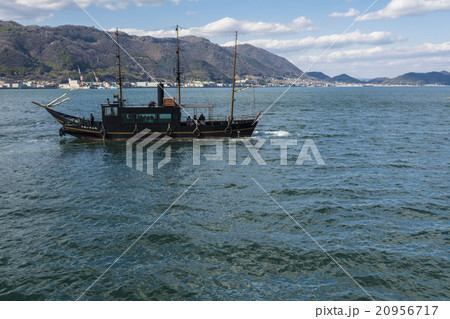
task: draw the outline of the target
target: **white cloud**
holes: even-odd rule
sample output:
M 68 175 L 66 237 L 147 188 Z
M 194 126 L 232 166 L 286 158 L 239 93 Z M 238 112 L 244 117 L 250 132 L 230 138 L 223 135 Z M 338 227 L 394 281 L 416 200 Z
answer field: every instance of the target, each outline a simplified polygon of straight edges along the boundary
M 423 57 L 438 56 L 446 55 L 450 54 L 450 42 L 445 42 L 437 44 L 427 43 L 412 47 L 402 46 L 404 47 L 386 48 L 380 47 L 378 46 L 373 48 L 362 50 L 350 50 L 330 53 L 326 58 L 335 61 L 343 60 L 368 59 L 372 60 L 375 59 L 402 59 Z
M 334 12 L 329 15 L 331 17 L 336 18 L 347 17 L 351 17 L 359 15 L 360 12 L 357 10 L 353 8 L 352 8 L 347 11 L 348 12 L 342 13 Z
M 34 19 L 38 21 L 41 21 L 52 16 L 54 11 L 59 11 L 72 8 L 77 8 L 76 3 L 72 0 L 9 0 L 0 2 L 0 20 L 23 20 Z M 159 6 L 168 3 L 178 4 L 181 0 L 76 0 L 77 3 L 84 8 L 94 5 L 106 8 L 112 10 L 123 9 L 132 4 L 139 6 Z
M 7 2 L 4 1 L 0 3 L 0 20 L 12 20 L 35 19 L 38 21 L 41 21 L 52 16 L 52 12 L 64 9 L 69 7 L 73 5 L 73 1 L 69 0 L 54 1 L 50 0 L 44 0 L 40 1 L 32 0 L 11 0 Z
M 220 35 L 237 31 L 241 34 L 250 34 L 254 36 L 284 34 L 296 34 L 301 32 L 314 30 L 313 22 L 302 16 L 295 19 L 289 24 L 274 23 L 268 22 L 256 21 L 238 20 L 228 17 L 223 18 L 200 27 L 194 27 L 180 30 L 180 35 L 183 36 L 193 35 L 205 37 L 210 37 Z M 134 35 L 142 36 L 165 37 L 173 37 L 176 35 L 174 30 L 167 30 L 163 29 L 154 31 L 148 31 L 130 28 L 126 29 L 121 29 L 121 31 Z
M 450 42 L 445 42 L 436 44 L 430 43 L 425 43 L 420 45 L 414 46 L 388 47 L 375 46 L 371 48 L 365 49 L 338 51 L 332 52 L 322 57 L 320 63 L 345 63 L 359 61 L 373 62 L 377 60 L 405 60 L 410 59 L 431 57 L 435 58 L 446 57 L 450 60 Z M 315 61 L 319 56 L 303 56 L 296 58 L 292 57 L 298 62 L 306 63 Z
M 439 11 L 445 11 L 450 10 L 450 0 L 391 0 L 388 5 L 384 8 L 380 10 L 374 12 L 368 13 L 358 18 L 359 21 L 377 20 L 384 19 L 395 19 L 404 16 L 419 15 L 423 15 L 428 12 Z
M 405 39 L 402 37 L 395 38 L 391 32 L 380 32 L 380 31 L 369 33 L 362 33 L 358 30 L 348 33 L 341 37 L 341 34 L 335 34 L 316 37 L 308 37 L 301 39 L 280 40 L 270 39 L 259 39 L 241 42 L 239 43 L 247 43 L 262 48 L 273 51 L 297 51 L 322 48 L 327 48 L 337 40 L 338 40 L 333 47 L 336 48 L 355 44 L 372 45 L 390 44 Z M 230 42 L 223 45 L 225 46 L 230 46 L 234 44 Z

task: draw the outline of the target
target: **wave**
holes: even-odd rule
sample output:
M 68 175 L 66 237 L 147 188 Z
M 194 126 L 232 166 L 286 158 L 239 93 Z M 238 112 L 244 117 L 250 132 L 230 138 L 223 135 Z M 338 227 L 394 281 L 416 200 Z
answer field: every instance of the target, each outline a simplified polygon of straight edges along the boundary
M 278 131 L 257 131 L 255 130 L 253 134 L 255 136 L 269 136 L 284 137 L 289 136 L 292 134 L 287 131 L 280 130 Z

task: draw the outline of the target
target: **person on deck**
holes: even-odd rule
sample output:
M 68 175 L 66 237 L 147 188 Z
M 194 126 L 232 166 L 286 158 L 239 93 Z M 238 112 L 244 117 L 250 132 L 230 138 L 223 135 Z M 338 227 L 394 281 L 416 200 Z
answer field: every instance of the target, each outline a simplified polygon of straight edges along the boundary
M 201 125 L 205 125 L 205 119 L 206 121 L 204 114 L 203 116 L 203 112 L 199 117 L 199 121 Z
M 190 116 L 188 114 L 187 120 L 186 118 L 186 122 L 187 126 L 191 126 L 192 120 Z
M 94 124 L 94 117 L 92 113 L 91 112 L 89 116 L 90 120 L 90 125 L 93 126 Z

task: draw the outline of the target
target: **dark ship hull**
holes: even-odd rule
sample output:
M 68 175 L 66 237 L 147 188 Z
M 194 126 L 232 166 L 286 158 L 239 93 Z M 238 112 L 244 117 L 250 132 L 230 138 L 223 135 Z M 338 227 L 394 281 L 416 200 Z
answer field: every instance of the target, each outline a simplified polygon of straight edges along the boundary
M 151 130 L 145 134 L 159 133 L 161 137 L 166 136 L 176 139 L 211 138 L 242 138 L 251 136 L 257 124 L 256 118 L 238 119 L 234 119 L 230 123 L 226 120 L 206 120 L 203 125 L 199 122 L 195 123 L 179 122 L 177 108 L 161 107 L 156 107 L 149 113 L 149 109 L 143 110 L 143 108 L 129 107 L 118 108 L 118 114 L 114 116 L 106 121 L 97 121 L 91 122 L 85 119 L 79 118 L 62 113 L 47 107 L 46 109 L 56 120 L 62 124 L 59 132 L 61 136 L 68 134 L 80 138 L 103 140 L 127 140 L 145 129 Z M 155 123 L 139 123 L 138 119 L 140 114 L 155 114 Z M 174 121 L 161 121 L 160 114 L 169 114 L 173 116 Z M 133 123 L 128 118 L 130 114 L 135 114 Z M 122 123 L 125 118 L 127 123 Z M 134 112 L 142 111 L 138 113 Z

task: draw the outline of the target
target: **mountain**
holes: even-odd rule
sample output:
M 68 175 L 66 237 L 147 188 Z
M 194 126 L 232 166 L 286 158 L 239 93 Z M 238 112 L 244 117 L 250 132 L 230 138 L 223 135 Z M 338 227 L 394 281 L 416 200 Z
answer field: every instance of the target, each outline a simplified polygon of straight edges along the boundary
M 101 80 L 112 81 L 116 78 L 116 46 L 109 36 L 115 37 L 112 32 L 108 34 L 93 27 L 67 25 L 55 27 L 24 26 L 12 21 L 0 21 L 0 77 L 11 79 L 31 79 L 52 80 L 58 82 L 66 81 L 69 77 L 78 78 L 77 67 L 79 66 L 86 80 L 93 79 L 94 70 Z M 222 47 L 203 38 L 189 36 L 180 38 L 181 62 L 185 72 L 183 78 L 187 79 L 221 81 L 228 82 L 232 74 L 234 48 Z M 175 80 L 173 69 L 176 64 L 176 39 L 133 36 L 120 32 L 120 42 L 124 49 L 151 75 L 156 79 Z M 277 78 L 301 76 L 302 71 L 285 59 L 263 50 L 247 44 L 238 45 L 237 76 L 252 76 Z M 122 51 L 123 76 L 125 81 L 150 80 L 149 76 Z
M 388 83 L 390 79 L 386 77 L 380 77 L 372 79 L 366 82 L 370 83 L 368 84 L 378 84 L 380 85 Z
M 332 81 L 334 82 L 349 83 L 347 84 L 354 83 L 361 83 L 363 82 L 355 78 L 351 77 L 346 74 L 342 74 L 331 78 Z
M 407 73 L 398 77 L 394 78 L 389 81 L 390 84 L 406 85 L 427 85 L 431 84 L 450 85 L 450 74 L 445 71 L 440 72 L 418 73 Z
M 322 72 L 309 72 L 307 73 L 309 76 L 319 80 L 331 83 L 335 83 L 337 82 L 351 84 L 362 84 L 387 85 L 450 85 L 450 73 L 446 71 L 442 71 L 440 72 L 418 73 L 407 73 L 403 75 L 393 78 L 382 77 L 376 78 L 366 81 L 362 81 L 355 78 L 351 77 L 346 74 L 342 74 L 334 77 L 330 77 Z
M 307 72 L 307 75 L 314 78 L 325 81 L 328 81 L 332 78 L 327 75 L 321 72 Z
M 450 85 L 450 73 L 446 71 L 442 71 L 440 72 L 416 73 L 407 73 L 397 77 L 391 79 L 389 78 L 376 78 L 367 82 L 371 84 L 392 85 Z
M 243 59 L 237 65 L 237 71 L 258 76 L 267 77 L 275 77 L 279 78 L 286 77 L 299 77 L 304 73 L 286 59 L 273 54 L 263 49 L 247 44 L 242 45 L 238 45 L 238 54 L 239 52 L 238 60 Z M 224 47 L 231 55 L 234 55 L 234 47 Z M 246 58 L 242 59 L 241 56 Z
M 363 83 L 363 81 L 361 81 L 355 78 L 351 77 L 346 74 L 342 74 L 334 77 L 331 77 L 321 72 L 308 72 L 307 75 L 316 79 L 327 82 L 331 83 L 336 82 L 351 84 L 359 83 Z

